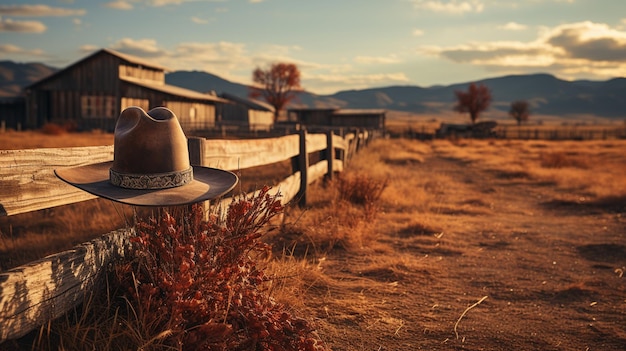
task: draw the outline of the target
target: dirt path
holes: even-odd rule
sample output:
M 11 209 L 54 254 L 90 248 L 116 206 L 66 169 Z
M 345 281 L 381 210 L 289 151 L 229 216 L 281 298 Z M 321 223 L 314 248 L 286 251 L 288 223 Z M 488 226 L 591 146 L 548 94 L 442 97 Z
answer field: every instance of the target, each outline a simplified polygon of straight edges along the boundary
M 310 288 L 310 306 L 319 311 L 316 316 L 323 337 L 337 350 L 626 350 L 626 275 L 626 222 L 623 217 L 625 199 L 604 199 L 592 202 L 580 194 L 557 191 L 550 183 L 533 181 L 522 172 L 498 172 L 433 153 L 421 164 L 413 165 L 412 178 L 391 180 L 405 182 L 407 187 L 422 187 L 437 194 L 437 201 L 426 208 L 415 199 L 415 211 L 405 203 L 386 207 L 381 215 L 377 245 L 360 253 L 334 254 L 323 262 L 324 272 L 333 278 L 332 282 L 313 283 Z M 390 220 L 397 224 L 390 229 Z

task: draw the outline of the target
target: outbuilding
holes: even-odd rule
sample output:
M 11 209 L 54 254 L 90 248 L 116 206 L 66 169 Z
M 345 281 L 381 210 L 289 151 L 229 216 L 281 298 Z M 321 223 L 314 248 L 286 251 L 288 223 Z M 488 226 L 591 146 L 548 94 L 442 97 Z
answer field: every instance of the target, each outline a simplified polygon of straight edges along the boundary
M 308 126 L 337 127 L 355 128 L 376 129 L 384 132 L 386 119 L 386 111 L 377 109 L 351 109 L 329 108 L 296 108 L 287 110 L 287 120 L 292 123 L 297 123 Z
M 185 132 L 215 127 L 217 105 L 225 103 L 224 99 L 212 94 L 205 94 L 164 83 L 167 68 L 140 58 L 108 49 L 102 49 L 71 65 L 25 88 L 26 114 L 26 128 L 41 128 L 45 123 L 74 124 L 79 130 L 96 129 L 112 131 L 120 112 L 130 106 L 139 106 L 146 110 L 159 106 L 167 107 L 176 113 Z
M 274 107 L 265 102 L 254 99 L 248 99 L 240 97 L 236 95 L 224 92 L 219 96 L 230 102 L 222 105 L 218 115 L 219 124 L 223 126 L 235 128 L 239 130 L 254 131 L 269 131 L 272 127 L 274 123 Z

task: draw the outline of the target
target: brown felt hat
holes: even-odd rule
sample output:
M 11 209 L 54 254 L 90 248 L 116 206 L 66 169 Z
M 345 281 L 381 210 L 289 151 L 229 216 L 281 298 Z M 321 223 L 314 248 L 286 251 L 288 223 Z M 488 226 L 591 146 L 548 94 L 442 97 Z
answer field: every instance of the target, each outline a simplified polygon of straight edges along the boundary
M 167 108 L 158 107 L 146 112 L 138 107 L 129 107 L 122 112 L 117 122 L 114 135 L 114 161 L 78 167 L 54 170 L 57 177 L 70 184 L 91 194 L 126 204 L 141 206 L 170 206 L 190 204 L 220 197 L 234 188 L 238 180 L 237 176 L 231 172 L 212 168 L 190 165 L 187 139 L 174 113 Z

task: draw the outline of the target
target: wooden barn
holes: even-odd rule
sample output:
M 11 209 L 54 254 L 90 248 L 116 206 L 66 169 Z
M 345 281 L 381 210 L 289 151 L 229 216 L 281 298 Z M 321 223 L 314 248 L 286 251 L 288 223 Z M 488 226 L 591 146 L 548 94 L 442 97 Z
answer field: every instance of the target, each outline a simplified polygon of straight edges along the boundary
M 64 124 L 70 123 L 82 130 L 94 129 L 113 130 L 117 119 L 122 110 L 130 106 L 138 106 L 147 110 L 154 107 L 163 106 L 172 110 L 178 117 L 184 130 L 189 131 L 215 127 L 217 105 L 227 102 L 214 95 L 201 93 L 175 86 L 165 84 L 165 67 L 140 58 L 107 49 L 102 49 L 87 57 L 25 88 L 26 110 L 26 128 L 38 128 L 49 122 Z
M 385 130 L 386 110 L 370 109 L 350 109 L 328 108 L 298 108 L 287 110 L 287 117 L 288 121 L 310 126 L 326 126 L 337 127 L 360 128 Z
M 0 133 L 7 129 L 21 130 L 23 126 L 23 120 L 25 112 L 25 102 L 23 97 L 20 96 L 16 97 L 0 97 Z
M 265 102 L 253 99 L 247 99 L 228 93 L 223 93 L 219 96 L 231 102 L 226 104 L 222 104 L 219 112 L 218 121 L 219 124 L 227 127 L 234 127 L 249 131 L 269 131 L 272 127 L 274 123 L 274 107 Z

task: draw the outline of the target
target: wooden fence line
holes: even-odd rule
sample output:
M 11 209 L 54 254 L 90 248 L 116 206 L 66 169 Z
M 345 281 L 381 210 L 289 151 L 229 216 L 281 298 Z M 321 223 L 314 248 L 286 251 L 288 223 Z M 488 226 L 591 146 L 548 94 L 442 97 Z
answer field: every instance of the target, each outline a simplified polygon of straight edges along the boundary
M 59 317 L 78 304 L 102 281 L 104 272 L 112 261 L 123 258 L 129 247 L 129 239 L 133 229 L 120 229 L 66 251 L 0 273 L 0 344 L 5 340 L 19 338 L 51 319 Z M 191 164 L 213 167 L 231 171 L 275 163 L 291 159 L 294 166 L 293 173 L 272 187 L 271 194 L 281 193 L 283 204 L 296 198 L 301 206 L 306 205 L 307 185 L 317 180 L 343 170 L 351 157 L 378 132 L 357 131 L 342 136 L 334 135 L 331 130 L 325 134 L 310 134 L 305 131 L 292 135 L 268 139 L 238 140 L 210 140 L 192 137 L 188 139 Z M 97 147 L 59 148 L 24 150 L 0 150 L 0 216 L 8 216 L 88 200 L 95 197 L 66 184 L 57 178 L 52 171 L 56 168 L 77 166 L 113 160 L 113 146 Z M 313 165 L 309 164 L 309 153 L 322 152 L 326 157 Z M 226 207 L 233 199 L 227 198 L 213 205 Z

